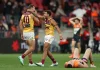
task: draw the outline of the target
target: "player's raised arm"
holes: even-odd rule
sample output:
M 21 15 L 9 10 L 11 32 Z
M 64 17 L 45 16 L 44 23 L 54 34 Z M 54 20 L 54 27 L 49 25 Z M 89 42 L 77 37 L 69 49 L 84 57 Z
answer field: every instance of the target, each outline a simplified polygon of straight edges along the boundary
M 57 30 L 59 34 L 61 41 L 63 39 L 61 31 L 57 24 L 57 22 L 53 19 L 51 19 L 51 22 Z
M 38 13 L 32 12 L 32 14 L 36 17 L 40 19 L 45 19 L 44 16 L 39 15 Z
M 71 24 L 74 24 L 76 22 L 72 21 L 77 18 L 75 16 L 74 18 L 70 18 L 69 20 Z
M 33 15 L 30 15 L 34 18 L 32 19 L 37 23 L 39 23 L 39 19 Z

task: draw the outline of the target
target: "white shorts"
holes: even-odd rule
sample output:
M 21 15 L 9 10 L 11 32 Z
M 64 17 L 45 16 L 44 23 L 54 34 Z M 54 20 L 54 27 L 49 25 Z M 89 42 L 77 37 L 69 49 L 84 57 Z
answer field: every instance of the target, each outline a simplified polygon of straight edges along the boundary
M 45 43 L 46 42 L 51 44 L 54 40 L 54 36 L 50 35 L 45 35 L 44 42 Z
M 23 39 L 26 40 L 35 40 L 34 36 L 34 32 L 23 32 Z

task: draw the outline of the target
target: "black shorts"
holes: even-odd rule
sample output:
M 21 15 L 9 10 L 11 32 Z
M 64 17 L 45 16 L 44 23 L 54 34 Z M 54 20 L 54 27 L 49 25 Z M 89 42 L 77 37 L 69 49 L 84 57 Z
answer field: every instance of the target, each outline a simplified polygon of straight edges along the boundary
M 78 35 L 74 35 L 73 38 L 75 42 L 76 40 L 76 43 L 80 42 L 81 37 Z

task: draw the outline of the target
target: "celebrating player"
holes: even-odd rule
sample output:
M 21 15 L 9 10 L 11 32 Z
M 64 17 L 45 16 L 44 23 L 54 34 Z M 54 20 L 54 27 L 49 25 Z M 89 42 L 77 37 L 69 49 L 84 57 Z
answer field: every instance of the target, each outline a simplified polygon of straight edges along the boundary
M 32 62 L 32 51 L 34 51 L 35 48 L 35 38 L 34 38 L 34 21 L 38 23 L 39 21 L 38 18 L 35 17 L 35 16 L 33 16 L 33 14 L 31 12 L 33 12 L 35 10 L 35 7 L 33 5 L 29 5 L 26 12 L 24 14 L 22 14 L 21 19 L 19 24 L 19 27 L 20 27 L 20 32 L 21 32 L 21 38 L 26 41 L 26 43 L 30 47 L 21 56 L 18 57 L 22 65 L 24 65 L 24 59 L 28 55 L 29 58 L 29 66 L 37 66 Z M 29 9 L 30 11 L 28 11 Z M 32 11 L 30 12 L 30 11 Z
M 71 58 L 73 57 L 74 48 L 77 43 L 77 48 L 78 46 L 80 53 L 81 51 L 80 42 L 80 38 L 82 26 L 82 19 L 80 18 L 74 17 L 76 18 L 72 18 L 69 20 L 72 25 L 73 25 L 74 29 L 74 35 L 72 41 L 71 47 L 72 55 L 68 56 Z
M 84 55 L 82 59 L 79 59 L 79 52 L 78 48 L 75 48 L 73 56 L 73 59 L 65 63 L 65 68 L 88 68 L 89 67 L 87 63 L 89 59 L 90 61 L 90 67 L 96 67 L 93 62 L 91 49 L 89 48 L 86 50 Z
M 42 59 L 40 63 L 36 63 L 36 65 L 41 66 L 43 67 L 44 65 L 45 60 L 47 56 L 48 54 L 48 57 L 52 60 L 53 64 L 52 62 L 51 66 L 57 66 L 58 65 L 58 61 L 57 63 L 53 56 L 51 52 L 49 50 L 50 46 L 54 39 L 54 32 L 55 28 L 56 28 L 59 34 L 60 38 L 61 39 L 62 39 L 62 35 L 60 29 L 57 24 L 55 20 L 53 19 L 52 19 L 51 15 L 51 11 L 47 10 L 49 11 L 44 11 L 44 16 L 40 16 L 33 13 L 33 14 L 39 18 L 43 18 L 45 22 L 45 38 L 43 39 L 45 39 L 44 43 L 43 54 Z

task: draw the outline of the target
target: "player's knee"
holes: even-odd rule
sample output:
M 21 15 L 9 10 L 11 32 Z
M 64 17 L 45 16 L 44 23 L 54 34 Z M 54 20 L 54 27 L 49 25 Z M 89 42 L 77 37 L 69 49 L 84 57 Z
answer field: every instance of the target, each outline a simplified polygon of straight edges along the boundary
M 44 47 L 43 51 L 48 51 L 48 47 Z
M 71 46 L 73 49 L 75 45 L 73 44 L 71 44 Z
M 75 46 L 75 42 L 72 42 L 71 46 L 74 47 Z
M 34 47 L 30 47 L 30 48 L 33 52 L 35 48 Z

